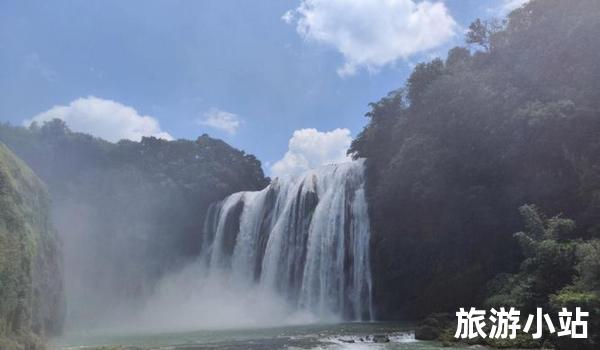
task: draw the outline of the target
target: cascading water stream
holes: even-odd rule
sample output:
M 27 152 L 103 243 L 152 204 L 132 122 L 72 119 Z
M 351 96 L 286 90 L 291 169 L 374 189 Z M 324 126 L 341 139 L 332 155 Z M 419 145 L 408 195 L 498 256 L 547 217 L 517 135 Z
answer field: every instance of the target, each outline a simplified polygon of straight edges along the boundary
M 296 177 L 279 178 L 262 191 L 236 193 L 211 206 L 206 221 L 203 236 L 201 259 L 208 275 L 229 275 L 237 284 L 242 283 L 281 296 L 296 310 L 307 311 L 319 317 L 328 318 L 334 316 L 348 320 L 369 320 L 373 318 L 371 295 L 372 288 L 369 253 L 370 228 L 364 189 L 364 177 L 363 160 L 322 167 Z

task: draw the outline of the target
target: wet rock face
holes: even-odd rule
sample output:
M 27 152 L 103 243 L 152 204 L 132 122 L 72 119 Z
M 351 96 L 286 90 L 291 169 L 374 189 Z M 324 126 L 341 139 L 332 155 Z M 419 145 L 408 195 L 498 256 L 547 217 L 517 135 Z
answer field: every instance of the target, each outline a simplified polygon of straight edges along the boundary
M 433 340 L 437 339 L 440 334 L 439 330 L 432 327 L 428 325 L 422 325 L 415 330 L 415 338 L 421 340 Z
M 373 342 L 376 343 L 386 343 L 390 342 L 390 340 L 388 336 L 386 335 L 374 335 L 373 338 Z

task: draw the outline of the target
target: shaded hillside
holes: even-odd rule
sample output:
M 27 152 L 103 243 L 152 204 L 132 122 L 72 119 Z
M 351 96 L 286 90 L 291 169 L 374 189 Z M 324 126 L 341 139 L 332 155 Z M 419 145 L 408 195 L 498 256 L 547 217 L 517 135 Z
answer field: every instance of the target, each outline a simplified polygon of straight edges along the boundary
M 69 304 L 69 319 L 74 325 L 91 327 L 96 324 L 85 325 L 82 321 L 101 324 L 141 305 L 157 281 L 166 273 L 177 269 L 196 256 L 200 249 L 200 240 L 205 212 L 209 204 L 237 191 L 262 189 L 269 180 L 264 177 L 259 160 L 231 147 L 224 142 L 204 135 L 193 141 L 184 140 L 168 141 L 144 137 L 141 142 L 124 141 L 114 144 L 84 134 L 72 132 L 60 121 L 56 120 L 41 126 L 26 128 L 3 125 L 0 129 L 0 138 L 31 166 L 48 185 L 54 201 L 54 214 L 59 231 L 64 238 L 67 272 L 67 289 Z
M 486 292 L 486 283 L 499 272 L 514 271 L 523 257 L 511 235 L 521 228 L 518 206 L 533 203 L 551 216 L 562 213 L 578 222 L 573 238 L 591 238 L 600 236 L 600 39 L 600 3 L 596 0 L 532 0 L 526 6 L 511 13 L 506 22 L 475 21 L 466 37 L 470 46 L 451 49 L 447 58 L 417 65 L 404 87 L 372 105 L 369 124 L 354 142 L 350 151 L 358 157 L 366 157 L 369 202 L 373 229 L 373 265 L 378 316 L 385 318 L 414 318 L 436 311 L 456 311 L 459 306 L 481 304 Z
M 0 349 L 6 350 L 23 348 L 30 349 L 43 348 L 43 337 L 60 333 L 63 324 L 64 306 L 62 260 L 58 238 L 50 219 L 50 202 L 46 188 L 27 166 L 13 155 L 4 145 L 0 143 Z

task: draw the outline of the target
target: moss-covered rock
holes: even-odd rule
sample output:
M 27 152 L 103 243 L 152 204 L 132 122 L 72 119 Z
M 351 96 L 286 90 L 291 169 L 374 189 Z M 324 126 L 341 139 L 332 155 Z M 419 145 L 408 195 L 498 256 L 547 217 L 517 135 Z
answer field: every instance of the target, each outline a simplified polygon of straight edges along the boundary
M 442 336 L 449 332 L 449 329 L 454 326 L 453 322 L 453 318 L 451 314 L 445 313 L 437 313 L 429 316 L 420 322 L 415 331 L 415 338 L 421 340 L 441 340 Z
M 0 348 L 4 350 L 17 349 L 37 349 L 42 347 L 42 338 L 60 332 L 64 313 L 63 284 L 60 248 L 56 233 L 51 223 L 49 209 L 50 201 L 44 185 L 28 167 L 15 156 L 4 145 L 0 143 Z

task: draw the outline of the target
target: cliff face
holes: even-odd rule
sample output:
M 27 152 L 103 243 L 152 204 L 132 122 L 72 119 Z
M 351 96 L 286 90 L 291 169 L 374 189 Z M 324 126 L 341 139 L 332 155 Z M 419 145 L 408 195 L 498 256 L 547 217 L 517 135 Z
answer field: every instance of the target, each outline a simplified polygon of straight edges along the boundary
M 35 349 L 43 347 L 41 338 L 61 332 L 64 310 L 62 264 L 59 243 L 56 232 L 51 223 L 49 210 L 50 204 L 49 197 L 44 185 L 28 167 L 15 156 L 4 145 L 0 143 L 0 349 Z

